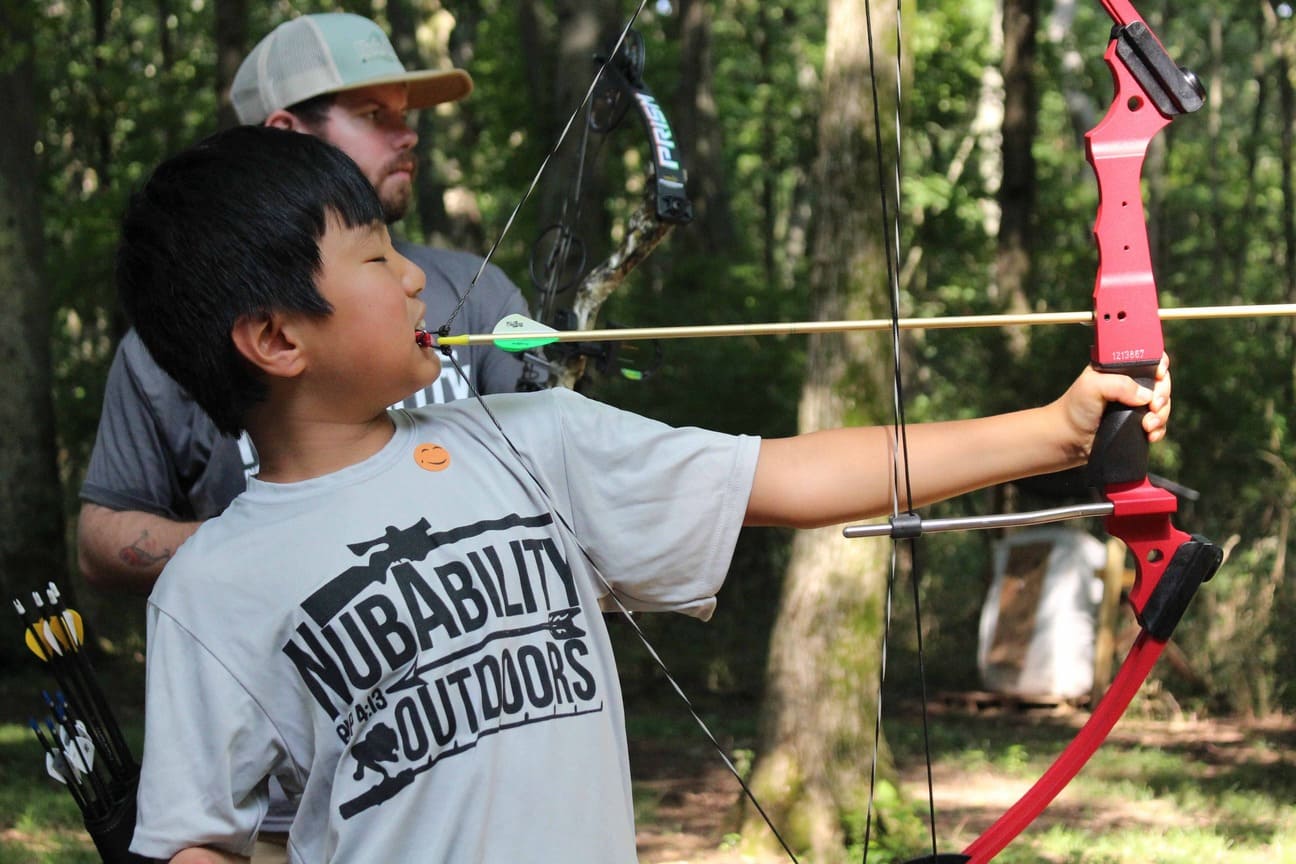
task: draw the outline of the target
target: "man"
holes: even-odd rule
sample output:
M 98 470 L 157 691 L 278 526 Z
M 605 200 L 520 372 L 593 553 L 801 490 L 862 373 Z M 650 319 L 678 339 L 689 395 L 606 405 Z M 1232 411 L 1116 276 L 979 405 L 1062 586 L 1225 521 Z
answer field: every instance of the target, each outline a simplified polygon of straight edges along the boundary
M 218 514 L 244 488 L 246 476 L 256 472 L 256 455 L 247 440 L 222 437 L 189 397 L 155 365 L 132 331 L 122 340 L 110 371 L 98 435 L 82 494 L 78 541 L 80 569 L 93 586 L 147 593 L 176 548 L 206 519 Z M 389 224 L 403 217 L 411 201 L 417 136 L 406 121 L 406 112 L 464 98 L 473 89 L 470 77 L 462 70 L 406 72 L 381 29 L 369 19 L 347 14 L 306 15 L 281 25 L 258 44 L 239 67 L 231 94 L 241 122 L 285 128 L 321 137 L 350 156 L 378 191 Z M 482 393 L 515 390 L 522 366 L 518 357 L 487 346 L 459 350 L 456 357 L 469 379 L 464 381 L 449 362 L 436 383 L 405 400 L 406 407 L 466 397 L 469 382 Z M 427 324 L 434 329 L 448 319 L 481 264 L 478 257 L 401 242 L 396 247 L 426 272 Z M 504 315 L 527 310 L 519 291 L 493 266 L 485 271 L 455 322 L 456 332 L 488 332 Z
M 98 433 L 81 496 L 78 542 L 79 567 L 90 585 L 147 594 L 166 562 L 203 521 L 219 514 L 242 491 L 259 464 L 249 439 L 223 436 L 190 396 L 157 366 L 132 329 L 121 342 L 110 370 Z M 242 124 L 278 127 L 320 137 L 348 155 L 377 190 L 388 224 L 403 218 L 411 201 L 417 136 L 407 121 L 407 112 L 461 99 L 471 93 L 472 80 L 464 70 L 406 72 L 383 31 L 369 19 L 349 14 L 306 15 L 283 24 L 264 38 L 242 62 L 232 86 L 233 104 Z M 448 361 L 438 380 L 399 403 L 407 408 L 469 396 L 472 387 L 484 393 L 516 390 L 522 361 L 490 346 L 459 349 L 455 357 L 463 376 Z M 425 272 L 426 324 L 433 330 L 451 317 L 481 264 L 476 256 L 401 242 L 395 248 Z M 527 310 L 519 291 L 497 268 L 486 269 L 455 319 L 455 332 L 488 332 L 503 316 Z M 286 832 L 293 812 L 277 795 L 263 831 Z M 286 860 L 282 846 L 259 844 L 256 863 Z

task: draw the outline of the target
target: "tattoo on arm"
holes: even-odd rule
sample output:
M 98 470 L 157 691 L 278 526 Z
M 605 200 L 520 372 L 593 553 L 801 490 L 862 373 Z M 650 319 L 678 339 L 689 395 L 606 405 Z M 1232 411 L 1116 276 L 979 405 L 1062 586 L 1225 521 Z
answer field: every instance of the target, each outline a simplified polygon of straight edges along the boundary
M 150 543 L 149 531 L 144 530 L 136 540 L 120 549 L 118 553 L 120 559 L 128 565 L 138 567 L 146 567 L 165 562 L 169 560 L 173 553 L 173 549 L 165 548 L 155 553 L 146 548 L 146 544 Z

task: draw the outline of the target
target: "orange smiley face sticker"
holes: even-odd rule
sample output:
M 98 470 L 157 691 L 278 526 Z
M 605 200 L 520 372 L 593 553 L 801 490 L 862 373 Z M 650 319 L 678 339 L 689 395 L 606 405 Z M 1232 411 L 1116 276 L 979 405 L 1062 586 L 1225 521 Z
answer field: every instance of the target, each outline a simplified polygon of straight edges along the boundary
M 432 472 L 440 472 L 449 467 L 451 460 L 449 452 L 441 445 L 426 443 L 417 446 L 414 451 L 414 460 L 419 467 Z

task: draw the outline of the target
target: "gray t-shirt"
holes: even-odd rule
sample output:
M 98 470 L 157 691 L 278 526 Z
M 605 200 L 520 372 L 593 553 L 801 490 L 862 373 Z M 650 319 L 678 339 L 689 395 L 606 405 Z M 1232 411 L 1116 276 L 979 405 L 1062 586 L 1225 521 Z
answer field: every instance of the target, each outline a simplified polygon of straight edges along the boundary
M 133 330 L 122 339 L 110 370 L 97 435 L 80 498 L 111 509 L 141 511 L 178 520 L 203 520 L 219 514 L 245 487 L 245 478 L 256 471 L 256 455 L 249 441 L 221 435 L 201 408 L 155 362 Z M 487 346 L 455 347 L 455 356 L 468 378 L 464 380 L 446 359 L 439 380 L 401 403 L 405 408 L 469 397 L 469 383 L 480 393 L 514 392 L 523 368 L 518 356 Z M 481 259 L 472 255 L 396 241 L 396 249 L 423 269 L 427 278 L 422 298 L 427 306 L 425 321 L 434 329 L 446 321 L 479 268 Z M 488 266 L 453 325 L 454 333 L 489 332 L 504 316 L 528 311 L 520 293 L 499 269 Z
M 615 664 L 599 607 L 608 591 L 564 525 L 568 525 L 627 608 L 710 615 L 746 510 L 759 441 L 694 429 L 674 429 L 561 390 L 486 398 L 522 461 L 475 401 L 391 413 L 396 432 L 380 453 L 338 472 L 295 484 L 256 482 L 218 518 L 203 525 L 168 565 L 150 598 L 146 740 L 133 851 L 162 859 L 195 842 L 247 855 L 265 811 L 268 774 L 302 797 L 288 846 L 292 862 L 480 862 L 484 864 L 631 864 L 636 858 L 624 720 Z

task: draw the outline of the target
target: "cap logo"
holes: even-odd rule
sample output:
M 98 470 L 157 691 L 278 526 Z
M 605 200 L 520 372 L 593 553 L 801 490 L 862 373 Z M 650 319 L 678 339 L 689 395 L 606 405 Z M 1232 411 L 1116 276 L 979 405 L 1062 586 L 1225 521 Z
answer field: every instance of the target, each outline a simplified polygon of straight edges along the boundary
M 399 62 L 389 42 L 378 33 L 371 33 L 368 37 L 355 43 L 356 53 L 361 63 L 366 63 L 376 60 L 394 62 Z

